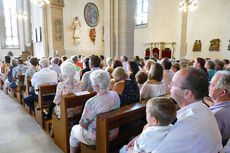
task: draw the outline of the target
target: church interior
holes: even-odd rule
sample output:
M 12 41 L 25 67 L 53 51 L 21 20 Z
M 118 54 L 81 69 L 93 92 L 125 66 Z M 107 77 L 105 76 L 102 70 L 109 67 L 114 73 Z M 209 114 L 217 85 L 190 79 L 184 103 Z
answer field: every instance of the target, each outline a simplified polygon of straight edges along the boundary
M 215 82 L 211 80 L 219 69 L 230 71 L 230 10 L 230 0 L 0 0 L 0 64 L 1 68 L 0 81 L 0 153 L 73 153 L 77 152 L 88 153 L 100 153 L 119 152 L 123 145 L 130 143 L 128 137 L 140 134 L 149 122 L 146 116 L 148 100 L 154 97 L 171 98 L 177 109 L 177 113 L 183 108 L 170 93 L 177 86 L 173 84 L 173 77 L 179 69 L 183 70 L 183 61 L 186 61 L 186 68 L 195 67 L 207 73 L 207 93 L 202 98 L 202 102 L 211 109 L 215 102 L 210 92 L 210 84 Z M 118 110 L 114 111 L 116 96 L 109 99 L 113 102 L 109 109 L 96 113 L 93 120 L 86 124 L 82 121 L 86 111 L 92 109 L 87 102 L 99 95 L 103 96 L 114 91 L 120 98 L 126 89 L 126 84 L 129 79 L 136 83 L 127 92 L 136 92 L 126 99 L 138 98 L 137 103 L 130 103 L 125 106 L 120 105 Z M 109 77 L 108 91 L 101 90 L 94 86 L 93 78 L 88 71 L 93 73 L 96 68 L 103 69 L 107 71 L 102 80 L 106 81 L 107 73 Z M 222 149 L 218 148 L 212 153 L 230 150 L 230 132 L 226 132 L 228 136 L 224 138 L 223 133 L 218 130 L 216 142 L 219 137 Z M 156 95 L 143 98 L 143 88 L 147 82 L 156 85 L 164 83 L 164 89 L 157 87 Z M 95 132 L 90 138 L 94 139 L 93 146 L 88 145 L 92 140 L 84 135 L 80 137 L 73 131 L 82 130 L 84 134 L 84 127 L 90 126 L 92 121 Z M 59 67 L 53 67 L 53 71 L 58 73 L 52 76 L 50 71 L 49 77 L 44 75 L 39 79 L 34 74 L 39 73 L 50 65 L 55 65 Z M 13 59 L 16 59 L 19 66 L 21 58 L 28 67 L 24 73 L 19 73 L 16 66 L 10 68 Z M 128 132 L 122 132 L 125 123 L 131 124 L 142 119 L 146 120 L 134 130 L 128 130 Z M 65 89 L 71 85 L 65 82 L 70 79 L 71 67 L 75 66 L 74 73 L 75 84 L 69 89 Z M 160 80 L 151 79 L 151 72 L 162 73 Z M 27 99 L 31 94 L 36 97 L 32 107 Z M 120 127 L 119 132 L 114 140 L 109 136 Z M 130 65 L 139 58 L 136 72 Z M 30 77 L 26 74 L 29 68 L 28 63 L 32 64 L 30 73 L 34 73 Z M 225 93 L 223 100 L 230 102 L 230 95 Z M 164 79 L 165 69 L 170 70 L 168 74 L 170 78 Z M 74 137 L 78 137 L 78 147 L 74 146 Z M 227 81 L 226 92 L 230 92 L 230 83 Z M 74 62 L 71 64 L 63 61 L 63 57 Z M 7 60 L 6 56 L 11 58 L 9 65 L 5 66 Z M 137 151 L 134 146 L 134 150 L 125 151 L 135 153 L 142 151 Z M 190 89 L 181 87 L 181 93 Z M 213 69 L 208 61 L 215 62 Z M 87 61 L 89 66 L 88 70 L 84 72 Z M 145 81 L 140 84 L 138 76 Z M 159 149 L 156 153 L 167 153 Z M 124 73 L 120 80 L 115 78 Z M 38 64 L 33 66 L 32 58 Z M 170 69 L 165 67 L 170 61 Z M 183 153 L 182 152 L 173 150 L 172 153 Z M 96 66 L 98 59 L 101 66 Z M 230 119 L 227 127 L 230 130 Z M 10 78 L 17 83 L 11 83 Z M 89 81 L 92 87 L 86 85 Z M 83 117 L 75 114 L 77 111 Z M 46 97 L 54 95 L 51 99 Z M 210 70 L 205 66 L 210 65 Z M 117 67 L 122 66 L 122 71 Z M 139 90 L 134 91 L 134 86 Z M 49 112 L 52 107 L 51 117 Z M 143 70 L 144 74 L 138 73 Z M 217 67 L 219 62 L 221 68 Z M 22 65 L 20 72 L 24 69 Z M 60 96 L 58 101 L 57 94 Z M 177 123 L 174 119 L 173 124 Z M 56 111 L 60 113 L 55 115 Z M 79 123 L 79 127 L 75 126 Z

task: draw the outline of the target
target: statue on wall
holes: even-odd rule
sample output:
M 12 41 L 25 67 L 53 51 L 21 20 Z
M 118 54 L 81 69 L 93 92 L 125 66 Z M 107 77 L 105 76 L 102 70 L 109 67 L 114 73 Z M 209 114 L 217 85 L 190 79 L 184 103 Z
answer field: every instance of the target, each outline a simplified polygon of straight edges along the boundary
M 55 21 L 55 25 L 56 39 L 58 41 L 62 40 L 62 33 L 63 25 L 62 27 L 63 24 L 62 19 L 56 19 Z
M 230 52 L 230 39 L 229 41 L 228 49 Z
M 212 51 L 219 51 L 219 49 L 220 39 L 214 39 L 210 41 L 210 45 L 209 50 Z
M 81 25 L 78 17 L 76 17 L 74 21 L 72 26 L 73 32 L 74 45 L 77 46 L 80 42 L 80 29 Z
M 92 40 L 95 45 L 96 35 L 96 29 L 95 28 L 91 28 L 89 34 L 90 39 Z
M 201 51 L 201 40 L 195 40 L 193 47 L 193 51 Z

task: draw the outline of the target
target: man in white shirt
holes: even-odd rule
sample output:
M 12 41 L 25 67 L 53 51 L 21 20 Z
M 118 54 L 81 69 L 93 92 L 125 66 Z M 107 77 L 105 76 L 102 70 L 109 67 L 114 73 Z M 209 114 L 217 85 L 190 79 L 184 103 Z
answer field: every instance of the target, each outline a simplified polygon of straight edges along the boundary
M 199 70 L 195 69 L 185 69 L 179 71 L 175 73 L 171 83 L 170 84 L 170 90 L 172 98 L 175 100 L 181 109 L 177 113 L 177 121 L 174 125 L 171 130 L 162 142 L 152 153 L 216 153 L 221 152 L 223 148 L 221 142 L 221 135 L 215 118 L 211 111 L 201 102 L 202 98 L 207 94 L 208 90 L 208 79 L 204 73 Z
M 37 90 L 40 85 L 45 84 L 56 84 L 58 83 L 58 79 L 57 74 L 54 70 L 50 70 L 49 65 L 49 63 L 47 59 L 41 59 L 39 62 L 41 69 L 40 71 L 35 73 L 32 78 L 31 81 L 31 83 L 35 90 L 35 93 L 32 94 L 24 98 L 24 103 L 28 106 L 29 106 L 31 110 L 35 111 L 34 105 L 34 101 L 38 102 L 38 92 Z M 47 96 L 43 97 L 43 100 L 51 100 L 55 97 L 52 95 L 51 96 Z M 52 107 L 54 107 L 53 105 Z
M 128 71 L 128 57 L 124 56 L 121 56 L 120 58 L 122 62 L 123 66 L 123 67 L 126 71 L 127 73 Z
M 178 121 L 174 125 L 172 129 L 166 137 L 158 147 L 152 152 L 155 153 L 210 153 L 217 153 L 223 149 L 221 142 L 221 137 L 219 129 L 216 121 L 214 116 L 210 110 L 201 102 L 202 98 L 207 94 L 208 90 L 208 80 L 205 74 L 199 70 L 193 69 L 187 69 L 176 72 L 170 84 L 170 88 L 171 96 L 177 103 L 181 109 L 177 113 L 177 117 Z

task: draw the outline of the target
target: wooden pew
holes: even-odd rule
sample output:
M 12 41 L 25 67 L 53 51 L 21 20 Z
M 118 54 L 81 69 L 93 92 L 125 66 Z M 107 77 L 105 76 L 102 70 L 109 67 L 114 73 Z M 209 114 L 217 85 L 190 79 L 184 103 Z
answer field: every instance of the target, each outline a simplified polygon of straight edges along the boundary
M 31 80 L 31 78 L 27 78 L 26 82 L 26 86 L 25 93 L 27 96 L 31 94 L 30 91 L 30 87 L 32 87 Z
M 95 92 L 91 92 L 90 94 L 85 95 L 77 96 L 73 94 L 66 95 L 61 98 L 60 108 L 61 110 L 61 117 L 60 119 L 55 115 L 52 116 L 53 124 L 54 140 L 57 145 L 66 153 L 70 152 L 69 151 L 69 140 L 70 134 L 69 125 L 70 119 L 68 118 L 67 109 L 73 107 L 77 106 L 84 105 L 87 100 L 96 95 L 96 93 Z
M 110 142 L 109 139 L 109 131 L 117 127 L 120 127 L 135 120 L 138 120 L 146 117 L 146 102 L 150 99 L 146 99 L 134 104 L 127 105 L 115 110 L 97 115 L 97 119 L 96 138 L 96 146 L 91 146 L 81 143 L 81 153 L 110 153 L 112 147 L 114 152 L 118 152 L 120 151 L 115 149 L 119 149 L 128 142 L 131 136 L 135 136 L 141 133 L 144 125 L 140 126 L 140 127 L 133 130 L 120 130 L 119 133 L 118 137 L 114 140 Z M 171 94 L 166 94 L 168 95 L 159 96 L 162 97 L 169 98 Z
M 20 74 L 16 77 L 18 77 L 18 87 L 16 89 L 17 100 L 21 103 L 19 104 L 23 104 L 24 105 L 23 101 L 23 97 L 24 93 L 26 86 L 25 88 L 24 81 L 25 75 L 24 74 Z
M 111 148 L 121 144 L 123 145 L 128 142 L 129 138 L 136 135 L 140 134 L 142 130 L 144 125 L 137 128 L 133 130 L 129 130 L 121 131 L 120 129 L 118 137 L 114 140 L 110 142 L 109 141 L 109 132 L 110 130 L 121 126 L 131 122 L 132 121 L 140 119 L 145 117 L 146 115 L 145 111 L 146 109 L 145 104 L 147 100 L 140 102 L 128 105 L 112 111 L 100 114 L 97 115 L 97 119 L 96 140 L 96 146 L 91 146 L 81 143 L 81 153 L 109 153 Z M 123 142 L 124 144 L 121 143 Z
M 45 129 L 45 123 L 43 111 L 44 109 L 48 109 L 46 108 L 50 106 L 49 105 L 53 102 L 53 100 L 45 101 L 43 100 L 43 96 L 50 95 L 55 95 L 57 86 L 57 84 L 52 85 L 48 84 L 42 84 L 44 85 L 40 85 L 38 89 L 39 94 L 38 95 L 38 100 L 37 104 L 35 101 L 35 118 L 39 125 L 44 129 Z
M 213 100 L 209 97 L 205 96 L 207 97 L 204 97 L 202 101 L 203 101 L 203 103 L 207 105 L 209 107 L 213 105 L 214 104 Z
M 27 78 L 26 83 L 25 92 L 24 93 L 24 97 L 26 97 L 30 95 L 31 94 L 30 91 L 30 87 L 32 87 L 31 80 L 31 78 Z M 24 100 L 23 102 L 24 108 L 29 114 L 32 114 L 33 111 L 31 110 L 30 109 L 27 105 L 24 104 Z M 34 116 L 35 118 L 35 115 L 31 115 Z

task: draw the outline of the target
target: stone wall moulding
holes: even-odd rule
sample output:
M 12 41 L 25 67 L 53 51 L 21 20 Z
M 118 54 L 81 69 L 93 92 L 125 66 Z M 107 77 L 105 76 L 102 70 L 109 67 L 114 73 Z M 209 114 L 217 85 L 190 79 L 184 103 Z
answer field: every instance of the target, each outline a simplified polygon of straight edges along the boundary
M 62 31 L 63 27 L 63 23 L 62 19 L 55 19 L 55 33 L 56 39 L 57 41 L 61 41 L 63 36 Z
M 61 6 L 63 5 L 64 7 L 64 0 L 50 0 L 52 6 L 54 4 Z
M 212 51 L 219 51 L 220 39 L 214 39 L 210 41 L 210 45 L 209 50 Z
M 60 4 L 64 4 L 64 0 L 53 0 L 50 2 Z

